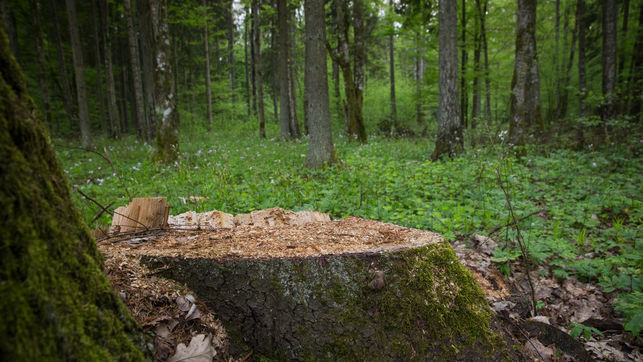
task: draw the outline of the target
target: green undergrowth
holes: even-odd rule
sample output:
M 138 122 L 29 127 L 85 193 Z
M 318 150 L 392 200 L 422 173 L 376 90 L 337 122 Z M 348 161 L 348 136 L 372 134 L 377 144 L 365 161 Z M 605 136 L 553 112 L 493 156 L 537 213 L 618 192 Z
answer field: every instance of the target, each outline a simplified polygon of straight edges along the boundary
M 337 218 L 353 215 L 438 232 L 450 240 L 472 233 L 486 234 L 495 227 L 508 224 L 510 219 L 505 196 L 498 185 L 496 172 L 499 160 L 496 148 L 489 146 L 467 149 L 463 155 L 453 160 L 431 162 L 429 158 L 433 148 L 433 142 L 424 138 L 386 138 L 371 136 L 368 144 L 360 145 L 336 134 L 334 139 L 341 164 L 322 170 L 308 170 L 303 167 L 307 148 L 307 140 L 284 142 L 277 138 L 259 139 L 250 123 L 238 125 L 237 130 L 222 133 L 182 135 L 180 160 L 170 166 L 151 163 L 154 147 L 130 137 L 117 141 L 97 141 L 99 151 L 106 150 L 133 197 L 166 196 L 172 206 L 171 213 L 176 214 L 191 210 L 199 212 L 215 209 L 234 214 L 277 206 L 295 211 L 312 209 L 328 213 Z M 501 164 L 500 170 L 531 256 L 543 273 L 561 279 L 574 276 L 583 281 L 600 285 L 605 292 L 620 293 L 628 308 L 620 308 L 630 320 L 639 320 L 643 309 L 641 267 L 643 260 L 643 240 L 641 236 L 643 167 L 639 141 L 635 139 L 629 147 L 615 145 L 604 151 L 589 147 L 582 151 L 559 149 L 528 148 L 520 158 L 507 154 Z M 112 208 L 127 204 L 126 192 L 107 163 L 95 154 L 64 147 L 65 140 L 54 140 L 69 180 L 86 194 L 104 205 L 114 202 Z M 509 263 L 521 256 L 515 244 L 515 231 L 502 227 L 493 237 L 500 242 L 493 259 L 503 271 L 510 272 Z M 75 194 L 75 202 L 88 222 L 100 211 L 99 207 Z M 104 214 L 93 226 L 110 223 L 110 217 Z M 277 134 L 276 125 L 268 124 L 268 134 Z M 203 201 L 189 201 L 189 196 L 204 196 Z

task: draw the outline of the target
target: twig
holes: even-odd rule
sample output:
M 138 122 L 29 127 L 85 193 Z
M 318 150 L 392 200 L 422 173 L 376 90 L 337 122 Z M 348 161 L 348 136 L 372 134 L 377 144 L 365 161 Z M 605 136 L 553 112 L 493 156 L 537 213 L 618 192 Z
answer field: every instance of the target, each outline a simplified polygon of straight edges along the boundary
M 514 221 L 512 221 L 506 224 L 497 226 L 492 229 L 487 233 L 491 235 L 506 227 L 513 225 L 514 225 Z M 533 212 L 518 219 L 517 222 L 519 223 L 532 216 L 539 213 L 540 212 L 544 210 L 542 209 Z
M 114 214 L 119 215 L 136 223 L 142 225 L 145 230 L 149 230 L 149 228 L 144 224 L 139 221 L 132 218 L 131 218 L 127 215 L 122 214 L 115 211 L 113 212 L 109 210 L 105 207 L 95 200 L 91 198 L 81 191 L 78 187 L 74 187 L 75 190 L 79 193 L 85 198 L 100 207 L 103 211 L 108 213 L 113 216 Z
M 93 153 L 104 159 L 110 166 L 113 172 L 119 180 L 125 191 L 127 195 L 130 202 L 131 202 L 132 198 L 130 193 L 127 187 L 122 178 L 115 168 L 111 160 L 108 156 L 107 148 L 104 147 L 105 155 L 102 154 L 94 150 L 77 147 L 68 146 L 55 143 L 55 146 L 69 149 L 80 150 Z
M 102 209 L 91 219 L 89 223 L 90 225 L 95 221 L 102 216 L 102 214 L 106 212 L 106 209 L 110 208 L 116 202 L 112 201 L 103 209 Z
M 248 360 L 252 355 L 253 354 L 253 350 L 252 350 L 247 354 L 243 357 L 243 358 L 238 361 L 240 362 L 244 362 Z

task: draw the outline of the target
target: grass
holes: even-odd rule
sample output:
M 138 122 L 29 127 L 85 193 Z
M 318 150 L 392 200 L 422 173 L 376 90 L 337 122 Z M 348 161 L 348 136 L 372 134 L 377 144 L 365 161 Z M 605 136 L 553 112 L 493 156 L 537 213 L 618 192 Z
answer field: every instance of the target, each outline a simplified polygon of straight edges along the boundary
M 161 165 L 150 162 L 154 147 L 130 137 L 118 141 L 96 140 L 99 150 L 106 150 L 133 197 L 167 196 L 173 215 L 190 210 L 199 212 L 215 209 L 233 214 L 277 206 L 295 211 L 309 209 L 325 212 L 336 218 L 352 215 L 438 232 L 451 240 L 472 233 L 485 234 L 493 228 L 510 222 L 505 196 L 497 184 L 496 170 L 499 161 L 503 180 L 512 200 L 531 258 L 545 272 L 561 279 L 574 276 L 583 281 L 598 284 L 607 292 L 621 293 L 622 310 L 632 323 L 638 321 L 639 330 L 643 312 L 641 267 L 643 263 L 643 240 L 641 236 L 643 165 L 635 140 L 633 147 L 614 146 L 607 150 L 587 149 L 583 151 L 531 148 L 519 160 L 506 151 L 500 160 L 494 147 L 486 146 L 467 150 L 462 156 L 453 160 L 430 162 L 433 141 L 422 138 L 393 139 L 371 136 L 367 145 L 360 145 L 338 135 L 334 139 L 342 164 L 322 170 L 308 170 L 303 167 L 308 141 L 282 142 L 277 138 L 259 139 L 252 123 L 242 123 L 233 131 L 208 134 L 197 132 L 181 136 L 181 159 L 173 165 Z M 95 154 L 60 146 L 68 141 L 53 140 L 70 183 L 104 205 L 114 201 L 114 207 L 128 204 L 126 192 L 107 163 Z M 510 272 L 508 262 L 521 256 L 515 244 L 515 231 L 505 227 L 493 237 L 501 243 L 493 259 L 503 271 Z M 75 194 L 75 203 L 88 222 L 99 212 L 99 208 Z M 204 200 L 197 202 L 181 201 L 189 196 L 205 196 Z M 278 134 L 277 126 L 268 124 L 268 134 Z M 108 225 L 110 218 L 105 215 L 96 222 Z

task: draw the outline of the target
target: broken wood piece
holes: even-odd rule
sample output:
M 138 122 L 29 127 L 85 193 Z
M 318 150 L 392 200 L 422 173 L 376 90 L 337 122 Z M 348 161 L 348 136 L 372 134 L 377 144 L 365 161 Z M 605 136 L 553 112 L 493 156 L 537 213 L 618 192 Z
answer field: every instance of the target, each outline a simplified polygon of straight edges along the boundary
M 167 221 L 169 210 L 169 206 L 165 197 L 158 197 L 154 198 L 134 198 L 127 207 L 120 207 L 115 210 L 111 230 L 117 232 L 126 232 L 141 229 L 148 229 L 161 228 L 167 226 Z

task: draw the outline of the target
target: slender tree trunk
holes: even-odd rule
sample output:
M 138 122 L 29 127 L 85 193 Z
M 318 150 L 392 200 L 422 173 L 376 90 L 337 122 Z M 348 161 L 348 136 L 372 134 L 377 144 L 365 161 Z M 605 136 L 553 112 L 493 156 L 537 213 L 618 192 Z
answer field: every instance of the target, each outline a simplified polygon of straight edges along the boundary
M 234 45 L 235 39 L 234 35 L 235 31 L 234 16 L 234 1 L 230 0 L 229 4 L 228 21 L 228 53 L 229 73 L 230 87 L 232 106 L 232 113 L 234 118 L 236 111 L 236 95 L 235 84 L 236 80 L 235 73 L 235 68 Z
M 94 19 L 93 25 L 94 35 L 95 66 L 97 75 L 96 88 L 97 86 L 97 94 L 99 102 L 99 112 L 102 129 L 105 134 L 109 134 L 109 121 L 105 114 L 106 110 L 104 92 L 104 87 L 101 51 L 100 52 L 101 44 L 101 39 L 99 36 L 99 19 L 96 7 L 97 7 L 96 1 L 91 3 L 92 12 L 92 16 Z
M 154 74 L 155 70 L 154 61 L 154 50 L 151 19 L 151 13 L 149 0 L 138 0 L 139 25 L 141 37 L 141 55 L 143 95 L 145 107 L 144 107 L 146 122 L 149 126 L 149 135 L 150 139 L 155 139 L 156 125 L 154 89 Z
M 458 79 L 457 48 L 457 15 L 456 2 L 451 0 L 439 0 L 439 28 L 438 32 L 439 48 L 439 91 L 438 130 L 435 149 L 431 157 L 434 161 L 445 155 L 451 157 L 459 153 L 463 149 L 462 127 L 458 104 Z
M 365 83 L 365 64 L 366 60 L 365 43 L 364 17 L 363 0 L 353 0 L 353 11 L 354 55 L 354 71 L 356 94 L 357 102 L 357 106 L 361 110 L 363 106 L 363 98 Z
M 158 128 L 156 135 L 156 149 L 155 160 L 164 163 L 171 163 L 177 159 L 179 152 L 179 141 L 178 136 L 179 114 L 175 95 L 176 91 L 174 87 L 172 63 L 170 57 L 170 43 L 167 19 L 167 0 L 150 0 L 150 5 L 155 55 L 155 65 L 156 113 Z
M 62 46 L 62 34 L 59 26 L 58 13 L 56 4 L 56 0 L 51 0 L 51 6 L 53 21 L 52 20 L 55 38 L 58 62 L 60 71 L 63 94 L 63 99 L 67 115 L 70 122 L 70 130 L 73 130 L 76 124 L 77 116 L 74 109 L 74 104 L 70 82 L 71 79 L 67 70 L 67 62 L 66 62 Z
M 289 72 L 290 44 L 289 39 L 290 33 L 288 24 L 290 15 L 290 11 L 288 7 L 288 0 L 277 0 L 278 14 L 279 50 L 279 76 L 280 90 L 279 94 L 280 100 L 280 135 L 282 139 L 289 139 L 296 136 L 292 134 L 290 116 L 291 118 L 291 108 L 295 106 L 290 103 L 290 70 Z
M 335 106 L 338 119 L 341 119 L 344 115 L 342 104 L 341 94 L 340 89 L 340 77 L 339 66 L 337 62 L 333 60 L 332 63 L 332 67 L 333 89 L 333 95 L 335 99 Z
M 116 102 L 115 84 L 112 66 L 111 41 L 111 38 L 108 25 L 109 23 L 109 10 L 107 4 L 107 0 L 99 0 L 99 8 L 102 40 L 104 51 L 105 73 L 107 97 L 107 106 L 110 125 L 110 136 L 115 139 L 120 138 L 120 129 L 118 113 Z
M 271 69 L 273 76 L 271 77 L 272 81 L 271 86 L 272 90 L 273 110 L 275 124 L 280 124 L 279 102 L 280 102 L 279 82 L 280 80 L 278 75 L 279 73 L 280 54 L 279 49 L 278 29 L 279 17 L 278 15 L 273 17 L 273 22 L 271 28 L 271 52 L 270 50 L 272 69 Z
M 246 13 L 244 24 L 244 46 L 245 64 L 244 62 L 245 70 L 245 76 L 247 111 L 248 119 L 251 115 L 251 87 L 250 83 L 251 79 L 250 72 L 250 60 L 248 54 L 248 29 L 250 24 L 249 19 L 250 14 L 246 5 L 245 10 L 245 15 Z
M 426 64 L 424 57 L 425 53 L 420 34 L 416 34 L 416 48 L 417 54 L 415 58 L 415 71 L 414 73 L 416 89 L 416 110 L 417 124 L 422 124 L 424 116 L 423 105 L 423 94 L 422 92 L 424 79 L 424 75 Z
M 568 60 L 564 70 L 561 85 L 560 87 L 561 91 L 561 95 L 558 104 L 558 119 L 564 119 L 567 114 L 569 93 L 568 88 L 570 81 L 570 75 L 573 67 L 573 63 L 576 45 L 576 41 L 578 29 L 578 21 L 576 21 L 576 25 L 572 31 L 572 37 L 570 47 Z M 569 24 L 568 26 L 569 18 L 567 13 L 565 17 L 564 29 L 564 33 L 568 32 Z
M 514 145 L 524 145 L 526 141 L 526 133 L 535 127 L 542 129 L 542 121 L 540 112 L 539 84 L 535 33 L 536 15 L 536 0 L 518 0 L 518 16 L 516 42 L 515 61 L 512 82 L 512 91 L 510 101 L 510 119 L 509 142 Z
M 296 86 L 296 67 L 294 51 L 296 39 L 295 38 L 295 20 L 294 18 L 295 8 L 291 3 L 288 7 L 289 12 L 288 15 L 288 32 L 289 46 L 288 53 L 289 51 L 288 64 L 288 94 L 290 107 L 289 108 L 290 115 L 289 120 L 290 131 L 292 136 L 299 139 L 300 133 L 297 115 Z
M 255 70 L 256 94 L 256 99 L 259 122 L 260 137 L 264 138 L 266 137 L 265 130 L 264 103 L 263 98 L 261 52 L 261 35 L 260 18 L 258 0 L 253 0 L 252 4 L 253 20 L 254 25 L 253 27 L 254 31 L 253 42 Z
M 74 69 L 76 84 L 80 126 L 82 147 L 87 148 L 91 147 L 91 141 L 89 117 L 86 87 L 84 72 L 84 66 L 82 50 L 82 46 L 80 41 L 78 25 L 76 15 L 76 7 L 75 0 L 66 0 L 66 4 L 68 17 L 72 50 Z
M 560 101 L 561 93 L 560 85 L 561 81 L 559 59 L 559 51 L 560 47 L 559 43 L 560 37 L 560 0 L 555 0 L 555 33 L 554 62 L 555 96 L 555 100 L 548 105 L 550 110 L 547 120 L 551 121 L 556 119 L 552 119 L 557 116 L 559 107 L 558 106 L 558 102 Z
M 206 85 L 206 100 L 207 104 L 206 111 L 207 124 L 208 130 L 211 130 L 213 125 L 212 114 L 212 98 L 211 85 L 210 64 L 209 45 L 208 22 L 208 9 L 207 0 L 203 0 L 202 3 L 204 14 L 204 26 L 203 30 L 204 34 L 204 43 L 205 63 Z
M 579 108 L 579 117 L 581 118 L 587 116 L 587 105 L 585 102 L 585 98 L 587 94 L 586 71 L 585 42 L 585 0 L 577 0 L 577 16 L 576 16 L 578 36 L 578 76 L 580 97 L 579 98 L 580 103 Z
M 325 46 L 326 40 L 324 0 L 304 0 L 306 40 L 305 93 L 308 93 L 305 113 L 309 114 L 309 121 L 310 143 L 305 163 L 307 168 L 318 168 L 338 161 L 332 140 L 328 90 L 327 59 Z
M 616 0 L 603 0 L 603 36 L 602 59 L 602 88 L 604 100 L 602 111 L 602 118 L 604 125 L 605 136 L 608 136 L 608 128 L 606 122 L 616 117 L 616 80 L 617 34 L 617 19 L 618 13 Z
M 491 121 L 491 95 L 490 76 L 489 69 L 488 48 L 488 44 L 486 36 L 486 15 L 488 7 L 488 0 L 484 0 L 484 5 L 482 11 L 479 11 L 480 17 L 482 43 L 484 54 L 484 67 L 485 89 L 485 100 L 484 113 L 487 124 Z
M 643 28 L 640 24 L 643 24 L 643 5 L 639 5 L 639 25 L 637 32 L 636 43 L 634 49 L 639 51 L 633 51 L 631 65 L 632 63 L 632 68 L 630 72 L 630 80 L 628 83 L 632 88 L 632 94 L 631 96 L 632 102 L 630 106 L 630 114 L 634 119 L 636 121 L 641 122 L 643 116 L 641 112 L 641 91 L 643 87 L 643 52 L 639 50 L 643 49 Z
M 130 57 L 130 64 L 132 76 L 134 95 L 134 115 L 138 128 L 137 132 L 139 136 L 145 139 L 148 139 L 150 134 L 150 126 L 146 120 L 144 114 L 144 105 L 140 63 L 139 58 L 139 50 L 133 20 L 133 15 L 131 7 L 131 0 L 124 0 L 123 3 L 125 10 L 125 15 L 127 27 L 128 42 Z
M 462 124 L 465 129 L 468 127 L 468 99 L 467 74 L 467 70 L 468 54 L 466 44 L 467 25 L 466 18 L 466 0 L 462 0 L 461 19 L 461 56 L 460 89 L 460 114 L 462 118 Z
M 256 6 L 252 5 L 250 19 L 251 19 L 250 26 L 249 40 L 250 42 L 250 76 L 252 88 L 252 110 L 254 115 L 257 116 L 257 98 L 256 75 L 256 56 L 255 47 L 256 21 L 256 14 L 255 7 Z M 251 0 L 256 1 L 258 0 Z
M 390 91 L 391 113 L 391 120 L 395 128 L 399 127 L 398 126 L 397 111 L 395 85 L 395 69 L 394 46 L 394 36 L 395 30 L 393 22 L 391 21 L 391 27 L 389 37 L 389 59 Z M 393 0 L 389 0 L 389 8 L 390 16 L 393 16 Z
M 476 13 L 474 19 L 474 45 L 473 68 L 473 86 L 472 84 L 473 91 L 472 104 L 471 127 L 475 129 L 476 124 L 479 120 L 481 111 L 481 89 L 480 85 L 481 67 L 481 60 L 480 62 L 482 48 L 481 43 L 480 18 L 481 18 L 479 12 L 481 8 L 480 4 L 480 0 L 476 0 Z
M 625 59 L 627 51 L 627 38 L 630 2 L 629 0 L 623 0 L 623 19 L 620 40 L 620 44 L 621 48 L 617 71 L 619 88 L 619 113 L 623 114 L 627 113 L 627 93 L 629 93 L 626 89 L 628 88 L 627 79 L 625 72 Z
M 49 90 L 49 84 L 47 68 L 47 61 L 45 56 L 46 52 L 45 53 L 43 34 L 41 22 L 41 16 L 40 5 L 37 0 L 31 0 L 31 6 L 34 12 L 33 16 L 34 18 L 34 31 L 36 39 L 36 49 L 38 53 L 39 77 L 39 83 L 43 106 L 43 111 L 47 128 L 53 130 L 52 116 L 51 111 L 51 102 Z

